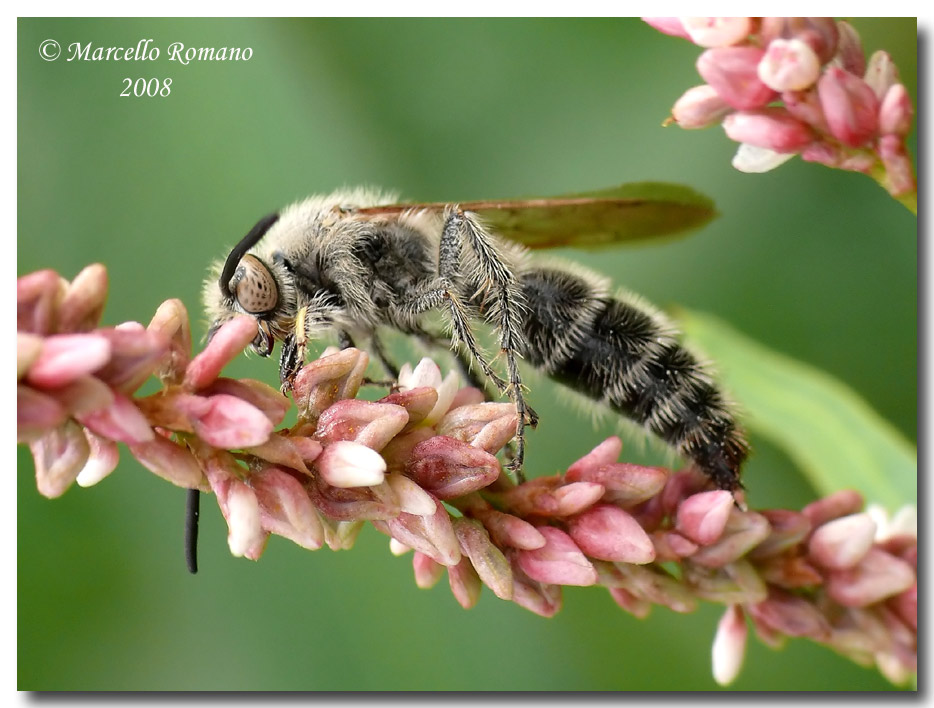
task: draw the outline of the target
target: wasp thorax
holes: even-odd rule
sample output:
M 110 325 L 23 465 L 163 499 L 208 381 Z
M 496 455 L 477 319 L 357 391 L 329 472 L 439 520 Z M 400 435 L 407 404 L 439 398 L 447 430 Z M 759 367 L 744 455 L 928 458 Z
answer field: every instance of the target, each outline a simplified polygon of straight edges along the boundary
M 246 312 L 252 314 L 266 313 L 275 309 L 279 299 L 278 287 L 274 276 L 261 260 L 249 254 L 242 258 L 229 285 L 230 290 L 240 307 Z

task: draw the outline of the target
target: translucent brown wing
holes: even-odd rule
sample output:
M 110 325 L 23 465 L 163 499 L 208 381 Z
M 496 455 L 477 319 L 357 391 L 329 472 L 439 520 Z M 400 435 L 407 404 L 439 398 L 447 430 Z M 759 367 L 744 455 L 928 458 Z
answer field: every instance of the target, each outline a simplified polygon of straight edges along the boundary
M 676 235 L 704 225 L 717 214 L 711 200 L 687 187 L 675 184 L 646 182 L 628 184 L 604 190 L 545 198 L 490 200 L 456 202 L 462 209 L 478 213 L 497 235 L 535 249 L 568 246 L 583 248 L 593 248 Z M 364 208 L 358 212 L 372 214 L 396 214 L 409 209 L 442 209 L 451 202 L 399 204 Z

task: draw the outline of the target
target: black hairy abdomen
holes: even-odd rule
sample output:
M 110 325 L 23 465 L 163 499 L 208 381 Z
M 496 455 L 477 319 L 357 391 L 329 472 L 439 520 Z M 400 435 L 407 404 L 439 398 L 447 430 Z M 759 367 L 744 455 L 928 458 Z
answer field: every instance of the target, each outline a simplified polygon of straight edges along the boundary
M 739 469 L 747 454 L 747 445 L 723 396 L 696 358 L 676 340 L 665 323 L 656 315 L 638 304 L 602 295 L 584 278 L 558 269 L 532 269 L 520 276 L 527 309 L 524 321 L 525 359 L 558 381 L 601 402 L 648 429 L 694 461 L 720 488 L 732 490 L 739 487 Z

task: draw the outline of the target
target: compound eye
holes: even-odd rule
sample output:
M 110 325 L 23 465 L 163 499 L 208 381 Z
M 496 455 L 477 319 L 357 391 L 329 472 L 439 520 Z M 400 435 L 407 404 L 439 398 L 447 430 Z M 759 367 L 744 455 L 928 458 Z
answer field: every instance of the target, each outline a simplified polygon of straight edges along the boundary
M 269 312 L 276 308 L 279 298 L 277 283 L 269 269 L 255 256 L 248 254 L 242 258 L 233 277 L 230 282 L 230 289 L 242 309 L 249 314 L 261 314 Z

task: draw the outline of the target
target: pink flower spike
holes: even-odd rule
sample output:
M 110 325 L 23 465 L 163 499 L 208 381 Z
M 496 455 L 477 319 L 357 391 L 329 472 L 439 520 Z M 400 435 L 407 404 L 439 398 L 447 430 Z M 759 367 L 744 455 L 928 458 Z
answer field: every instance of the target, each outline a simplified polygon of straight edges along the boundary
M 757 110 L 735 112 L 727 116 L 723 121 L 723 127 L 728 137 L 735 141 L 782 153 L 793 153 L 799 151 L 816 138 L 809 126 L 793 117 L 786 109 L 779 107 L 772 107 Z
M 315 466 L 325 481 L 332 486 L 341 488 L 366 487 L 377 485 L 383 482 L 387 465 L 379 453 L 360 443 L 349 441 L 338 441 L 325 445 L 322 453 L 315 462 Z
M 324 545 L 324 530 L 316 511 L 306 491 L 297 479 L 283 470 L 271 466 L 251 475 L 250 482 L 259 504 L 262 529 L 289 539 L 301 547 L 315 551 Z
M 818 93 L 821 105 L 832 135 L 846 145 L 853 147 L 858 147 L 866 143 L 875 135 L 878 128 L 879 101 L 872 89 L 865 81 L 851 73 L 835 67 L 829 67 L 818 80 Z
M 76 480 L 79 486 L 84 487 L 93 486 L 113 472 L 118 463 L 119 455 L 116 443 L 112 441 L 94 434 L 89 430 L 83 429 L 89 445 L 89 456 L 87 462 L 77 476 Z
M 843 517 L 827 522 L 814 531 L 808 543 L 808 550 L 811 558 L 823 567 L 831 569 L 843 569 L 855 566 L 869 551 L 872 546 L 877 525 L 866 512 Z
M 111 355 L 111 346 L 106 338 L 98 334 L 64 334 L 50 336 L 45 339 L 39 356 L 29 369 L 25 377 L 29 383 L 40 388 L 55 388 L 63 386 L 87 374 L 94 372 L 106 364 Z
M 388 403 L 378 403 L 354 399 L 346 399 L 337 402 L 321 413 L 315 437 L 326 444 L 338 441 L 355 441 L 376 451 L 380 450 L 405 427 L 408 421 L 408 414 L 403 407 Z
M 72 483 L 86 464 L 90 451 L 87 440 L 80 426 L 69 420 L 63 425 L 49 432 L 29 445 L 34 459 L 38 492 L 48 498 L 55 498 L 62 495 Z
M 544 583 L 562 585 L 587 586 L 595 584 L 598 578 L 597 571 L 568 534 L 554 527 L 544 525 L 538 529 L 546 539 L 546 545 L 541 549 L 518 552 L 518 565 L 531 579 Z
M 593 558 L 610 561 L 640 564 L 644 564 L 655 560 L 655 551 L 652 541 L 632 516 L 618 507 L 607 504 L 599 504 L 569 520 L 569 532 L 571 537 L 584 553 Z
M 570 481 L 579 481 L 592 479 L 587 474 L 598 469 L 602 466 L 616 462 L 622 450 L 622 440 L 616 436 L 611 436 L 569 466 L 565 476 Z
M 133 455 L 142 465 L 155 474 L 180 487 L 192 489 L 201 487 L 204 476 L 200 466 L 193 454 L 184 445 L 172 441 L 158 434 L 152 441 L 128 445 Z
M 911 128 L 913 113 L 913 108 L 911 100 L 904 85 L 896 83 L 889 88 L 882 101 L 879 114 L 879 129 L 881 134 L 890 135 L 907 136 Z
M 917 580 L 913 569 L 908 563 L 881 550 L 872 548 L 856 567 L 832 572 L 826 584 L 828 595 L 837 602 L 848 607 L 865 607 L 905 591 L 912 587 Z
M 178 398 L 177 408 L 188 417 L 196 434 L 214 447 L 222 449 L 236 449 L 256 446 L 266 442 L 273 429 L 273 425 L 265 415 L 254 406 L 236 397 L 224 394 L 217 394 L 207 398 L 195 395 Z
M 148 442 L 154 439 L 155 435 L 149 422 L 129 397 L 115 391 L 113 402 L 107 407 L 84 413 L 79 413 L 74 416 L 80 423 L 94 432 L 104 437 L 127 444 Z
M 416 551 L 413 555 L 413 567 L 416 584 L 420 589 L 429 589 L 435 585 L 440 580 L 444 573 L 446 567 L 431 559 L 428 555 Z
M 724 102 L 738 110 L 749 110 L 763 107 L 776 97 L 775 91 L 761 81 L 758 75 L 758 66 L 765 53 L 762 49 L 750 46 L 737 46 L 709 49 L 701 54 L 696 63 L 697 70 L 706 83 L 713 87 Z
M 732 109 L 719 95 L 715 88 L 706 84 L 690 88 L 676 101 L 671 111 L 671 119 L 680 127 L 684 129 L 696 129 L 705 128 L 720 122 Z
M 758 76 L 763 83 L 776 91 L 803 90 L 815 83 L 820 75 L 821 65 L 817 55 L 809 45 L 800 39 L 775 39 L 769 44 L 764 56 L 758 65 Z
M 733 498 L 729 491 L 722 490 L 695 493 L 683 501 L 678 508 L 676 527 L 678 531 L 691 540 L 701 545 L 708 545 L 714 542 L 722 535 L 733 506 Z
M 449 499 L 461 496 L 489 485 L 500 476 L 500 464 L 495 457 L 484 451 L 448 437 L 438 435 L 419 443 L 412 449 L 411 456 L 405 466 L 405 473 L 425 489 L 440 499 Z
M 96 327 L 104 308 L 108 291 L 108 277 L 106 267 L 101 264 L 91 264 L 78 273 L 69 285 L 59 306 L 58 317 L 58 332 L 84 332 Z
M 681 21 L 678 17 L 641 17 L 643 21 L 655 29 L 665 34 L 691 40 L 690 36 L 684 27 Z
M 752 145 L 745 143 L 741 143 L 731 163 L 734 168 L 741 172 L 756 174 L 770 171 L 783 164 L 794 157 L 796 153 L 780 153 L 773 150 Z
M 691 41 L 702 47 L 724 47 L 741 42 L 747 38 L 752 30 L 752 18 L 746 17 L 681 17 L 680 20 Z
M 748 631 L 741 606 L 731 604 L 720 619 L 712 648 L 712 670 L 714 679 L 719 685 L 724 686 L 731 684 L 738 676 L 743 663 Z
M 242 314 L 226 322 L 217 330 L 205 349 L 190 362 L 187 368 L 183 384 L 186 388 L 197 391 L 207 386 L 217 378 L 223 368 L 257 336 L 258 328 L 256 319 Z

